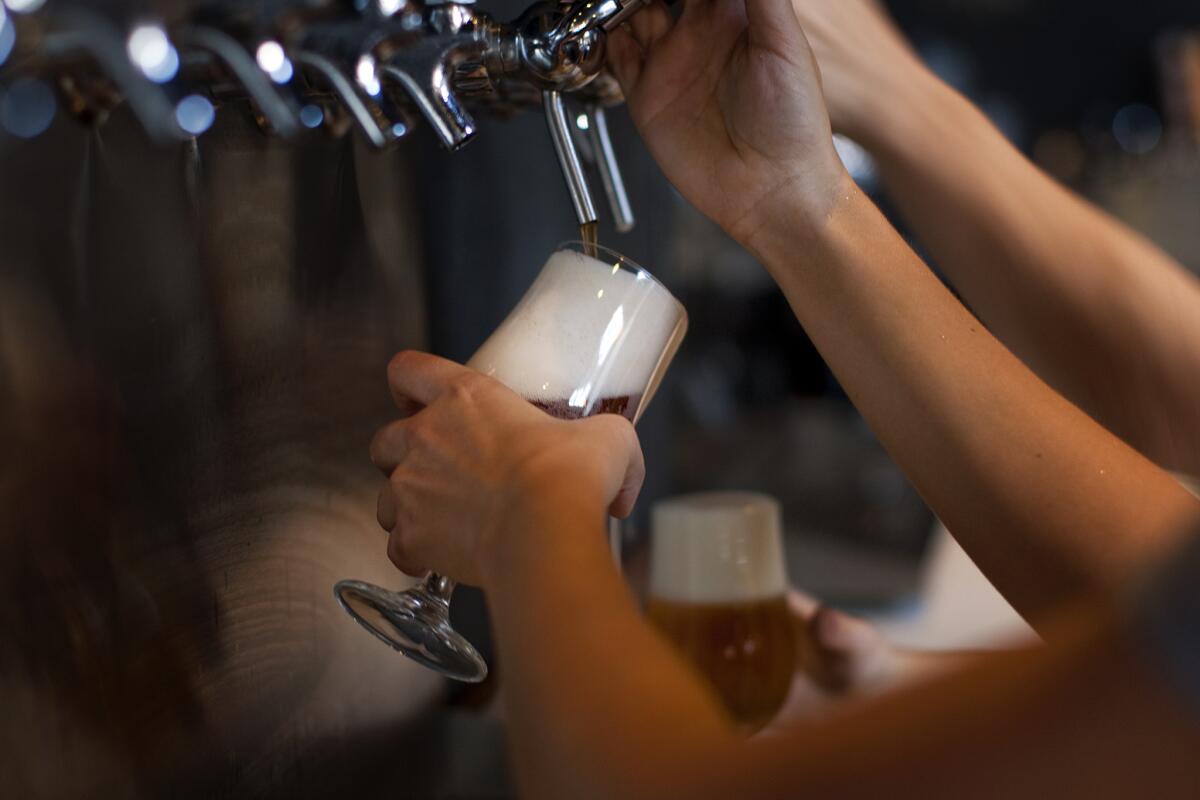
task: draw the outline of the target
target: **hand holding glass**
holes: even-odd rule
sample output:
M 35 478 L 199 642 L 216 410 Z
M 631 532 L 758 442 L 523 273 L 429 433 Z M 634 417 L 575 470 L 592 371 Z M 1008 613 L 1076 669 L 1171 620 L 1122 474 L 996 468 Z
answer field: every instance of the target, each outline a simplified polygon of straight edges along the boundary
M 636 422 L 656 390 L 685 333 L 688 321 L 682 305 L 651 275 L 627 259 L 608 249 L 572 243 L 554 253 L 517 306 L 470 360 L 467 365 L 500 381 L 552 416 L 571 419 L 613 412 Z M 341 580 L 334 589 L 341 606 L 373 635 L 416 661 L 454 679 L 475 683 L 487 676 L 487 665 L 474 647 L 451 627 L 448 609 L 455 582 L 431 572 L 419 587 L 398 593 L 356 580 Z

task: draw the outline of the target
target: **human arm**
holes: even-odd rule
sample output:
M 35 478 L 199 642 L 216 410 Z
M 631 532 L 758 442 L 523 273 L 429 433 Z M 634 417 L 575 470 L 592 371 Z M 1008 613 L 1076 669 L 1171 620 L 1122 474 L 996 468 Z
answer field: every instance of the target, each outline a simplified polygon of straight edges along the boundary
M 910 480 L 988 577 L 1020 612 L 1037 625 L 1039 615 L 1078 594 L 1115 585 L 1172 544 L 1178 531 L 1200 506 L 1173 479 L 1043 383 L 972 317 L 916 256 L 864 195 L 851 186 L 832 212 L 812 225 L 809 236 L 797 242 L 794 222 L 807 212 L 776 204 L 780 217 L 759 227 L 752 248 L 779 283 L 801 322 L 858 408 Z
M 891 196 L 950 283 L 989 329 L 1044 380 L 1130 444 L 1164 467 L 1200 475 L 1200 308 L 1200 281 L 1152 243 L 1051 179 L 1028 161 L 972 104 L 926 69 L 873 0 L 794 0 L 795 7 L 819 63 L 834 128 L 850 134 L 872 153 Z
M 1030 620 L 1076 594 L 1113 586 L 1172 542 L 1177 530 L 1200 506 L 1168 475 L 1051 389 L 1005 348 L 937 279 L 847 176 L 830 145 L 831 130 L 812 57 L 792 9 L 770 0 L 690 2 L 677 23 L 658 5 L 641 12 L 632 33 L 612 37 L 612 58 L 636 125 L 667 176 L 687 198 L 757 256 L 780 285 L 797 316 L 850 397 L 921 494 L 1001 592 Z
M 941 682 L 930 683 L 844 713 L 820 725 L 792 728 L 758 740 L 742 740 L 698 679 L 639 616 L 605 546 L 601 518 L 605 510 L 626 511 L 641 475 L 632 428 L 616 416 L 568 422 L 551 419 L 494 381 L 433 357 L 407 354 L 393 368 L 393 388 L 424 409 L 381 430 L 372 447 L 373 460 L 391 475 L 381 495 L 381 524 L 390 530 L 389 553 L 407 572 L 426 567 L 484 586 L 504 669 L 503 692 L 518 785 L 524 797 L 623 800 L 875 796 L 902 787 L 915 797 L 1067 795 L 1128 796 L 1134 787 L 1153 796 L 1170 796 L 1190 780 L 1200 726 L 1179 707 L 1178 699 L 1142 662 L 1126 627 L 1101 603 L 1088 603 L 1057 623 L 1048 648 L 988 658 Z

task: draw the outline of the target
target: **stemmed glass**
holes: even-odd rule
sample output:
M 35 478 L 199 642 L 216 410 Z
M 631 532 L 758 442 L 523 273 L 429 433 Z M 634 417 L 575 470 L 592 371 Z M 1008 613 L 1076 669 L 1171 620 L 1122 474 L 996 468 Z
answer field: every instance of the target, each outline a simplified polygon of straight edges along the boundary
M 597 245 L 571 241 L 554 252 L 520 302 L 468 362 L 470 367 L 499 380 L 548 413 L 571 420 L 601 413 L 617 413 L 636 423 L 653 396 L 687 329 L 687 315 L 682 305 L 652 275 L 622 255 Z M 481 682 L 487 675 L 486 661 L 449 623 L 449 606 L 455 583 L 445 576 L 430 573 L 418 587 L 399 593 L 357 580 L 341 580 L 333 590 L 341 606 L 373 635 L 414 660 L 455 680 Z

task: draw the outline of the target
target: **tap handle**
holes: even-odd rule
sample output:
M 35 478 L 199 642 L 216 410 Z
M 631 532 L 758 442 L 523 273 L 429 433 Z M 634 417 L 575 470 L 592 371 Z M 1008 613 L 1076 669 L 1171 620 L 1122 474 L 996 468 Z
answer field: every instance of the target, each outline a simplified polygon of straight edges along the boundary
M 551 139 L 562 170 L 577 218 L 580 225 L 597 222 L 597 214 L 580 157 L 571 132 L 571 120 L 567 112 L 562 94 L 556 90 L 543 91 L 543 102 Z
M 617 160 L 613 151 L 604 108 L 594 103 L 588 105 L 585 112 L 596 165 L 603 185 L 616 230 L 620 233 L 628 233 L 634 226 L 635 220 Z

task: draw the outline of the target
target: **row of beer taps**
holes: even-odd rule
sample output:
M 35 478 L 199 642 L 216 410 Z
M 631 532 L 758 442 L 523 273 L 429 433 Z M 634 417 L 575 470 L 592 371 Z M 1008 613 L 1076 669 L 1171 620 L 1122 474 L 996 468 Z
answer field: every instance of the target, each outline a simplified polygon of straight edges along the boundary
M 0 93 L 10 90 L 5 102 L 20 100 L 19 88 L 33 80 L 53 88 L 60 105 L 87 122 L 101 122 L 118 103 L 125 102 L 152 139 L 166 143 L 198 135 L 212 123 L 214 103 L 245 98 L 263 130 L 289 140 L 319 129 L 338 136 L 353 128 L 374 148 L 386 148 L 407 135 L 421 118 L 448 150 L 459 150 L 477 134 L 473 111 L 485 110 L 502 116 L 523 108 L 542 108 L 579 224 L 595 222 L 598 215 L 585 170 L 590 164 L 599 175 L 617 230 L 629 230 L 633 217 L 610 141 L 604 109 L 622 100 L 618 86 L 604 70 L 605 35 L 635 12 L 641 0 L 540 0 L 512 22 L 501 22 L 475 7 L 473 0 L 262 0 L 242 3 L 217 0 L 171 7 L 175 13 L 155 16 L 86 0 L 0 0 Z

